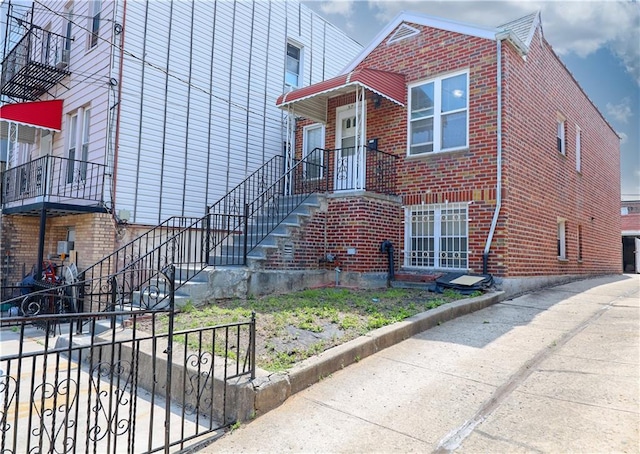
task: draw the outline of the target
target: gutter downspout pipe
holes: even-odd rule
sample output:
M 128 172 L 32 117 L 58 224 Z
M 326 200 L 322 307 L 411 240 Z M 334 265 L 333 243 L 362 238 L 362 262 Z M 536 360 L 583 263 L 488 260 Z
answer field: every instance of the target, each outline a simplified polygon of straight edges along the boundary
M 496 35 L 497 45 L 497 159 L 496 163 L 497 169 L 496 194 L 496 205 L 489 232 L 483 254 L 483 274 L 488 274 L 488 258 L 491 245 L 497 224 L 501 207 L 502 199 L 502 73 L 501 69 L 502 61 L 501 55 L 502 45 L 502 40 L 508 36 L 502 35 Z
M 112 174 L 111 191 L 111 201 L 112 217 L 116 212 L 116 195 L 117 177 L 118 165 L 119 145 L 120 135 L 121 113 L 122 88 L 123 80 L 123 72 L 125 47 L 125 37 L 127 2 L 127 0 L 123 0 L 123 11 L 121 28 L 120 57 L 118 72 L 117 106 L 116 111 L 117 119 L 116 117 L 114 153 Z M 115 10 L 114 12 L 114 19 L 115 17 Z

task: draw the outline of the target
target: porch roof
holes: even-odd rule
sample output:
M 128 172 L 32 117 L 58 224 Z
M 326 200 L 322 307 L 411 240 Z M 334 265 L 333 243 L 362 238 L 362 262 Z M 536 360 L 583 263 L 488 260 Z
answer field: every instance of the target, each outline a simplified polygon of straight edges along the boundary
M 354 91 L 357 86 L 363 87 L 399 105 L 404 106 L 406 90 L 405 76 L 402 74 L 365 68 L 361 68 L 325 81 L 288 92 L 280 96 L 276 101 L 276 105 L 281 108 L 293 107 L 295 112 L 307 118 L 323 123 L 327 122 L 327 107 L 329 98 Z
M 63 100 L 49 100 L 47 101 L 41 101 L 7 104 L 0 106 L 0 138 L 5 139 L 8 135 L 8 123 L 16 123 L 21 126 L 18 129 L 18 142 L 35 143 L 35 129 L 42 129 L 59 132 L 62 124 L 62 112 Z

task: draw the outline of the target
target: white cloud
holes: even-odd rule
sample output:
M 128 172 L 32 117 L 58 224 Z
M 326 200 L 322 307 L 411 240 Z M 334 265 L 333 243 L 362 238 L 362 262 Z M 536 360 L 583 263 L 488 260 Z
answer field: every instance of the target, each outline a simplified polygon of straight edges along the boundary
M 606 106 L 607 114 L 609 115 L 618 121 L 624 123 L 628 123 L 629 118 L 633 115 L 631 104 L 631 98 L 626 97 L 618 104 L 607 103 Z
M 337 14 L 343 16 L 347 18 L 352 16 L 354 9 L 353 0 L 331 0 L 329 1 L 323 1 L 320 7 L 321 11 L 325 14 Z
M 543 30 L 547 40 L 558 54 L 576 53 L 579 57 L 584 57 L 604 47 L 609 47 L 623 63 L 626 69 L 640 85 L 640 5 L 634 1 L 615 1 L 611 0 L 589 1 L 533 1 L 511 0 L 479 2 L 467 1 L 450 1 L 398 0 L 393 2 L 385 0 L 369 0 L 370 7 L 375 13 L 378 20 L 386 23 L 402 10 L 419 12 L 485 26 L 494 27 L 537 10 L 541 10 Z

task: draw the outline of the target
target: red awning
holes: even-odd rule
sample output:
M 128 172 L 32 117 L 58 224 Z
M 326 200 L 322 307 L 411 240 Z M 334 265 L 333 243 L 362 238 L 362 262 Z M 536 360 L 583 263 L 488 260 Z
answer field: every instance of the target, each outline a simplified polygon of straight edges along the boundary
M 20 125 L 18 129 L 18 141 L 33 143 L 35 135 L 35 129 L 42 129 L 54 131 L 60 131 L 62 124 L 62 114 L 63 100 L 51 100 L 47 101 L 42 101 L 7 104 L 0 106 L 0 138 L 7 138 L 7 123 L 16 123 Z
M 405 76 L 397 73 L 363 68 L 342 75 L 313 85 L 294 90 L 280 96 L 275 104 L 280 108 L 292 107 L 296 113 L 316 121 L 326 123 L 327 113 L 327 102 L 330 97 L 353 91 L 356 86 L 360 86 L 404 107 L 406 95 L 406 89 Z

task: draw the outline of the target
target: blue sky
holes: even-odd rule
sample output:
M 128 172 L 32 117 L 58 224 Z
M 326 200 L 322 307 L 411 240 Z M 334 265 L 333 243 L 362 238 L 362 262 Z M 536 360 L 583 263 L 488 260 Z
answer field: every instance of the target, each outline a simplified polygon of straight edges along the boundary
M 640 4 L 636 1 L 574 1 L 570 0 L 544 1 L 509 0 L 495 1 L 375 0 L 314 0 L 303 2 L 365 46 L 401 11 L 412 11 L 484 26 L 496 26 L 537 10 L 541 11 L 543 32 L 547 40 L 606 119 L 621 137 L 621 191 L 623 200 L 640 200 Z

